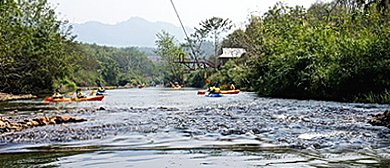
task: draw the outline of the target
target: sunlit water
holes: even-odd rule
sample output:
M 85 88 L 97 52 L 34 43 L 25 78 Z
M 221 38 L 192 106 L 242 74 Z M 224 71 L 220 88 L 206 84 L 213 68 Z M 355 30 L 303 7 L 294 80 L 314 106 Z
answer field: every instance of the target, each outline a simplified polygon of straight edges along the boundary
M 228 95 L 218 98 L 212 98 L 196 95 L 196 89 L 185 88 L 181 90 L 171 90 L 167 88 L 155 87 L 157 88 L 108 90 L 108 94 L 102 102 L 80 102 L 46 103 L 42 99 L 21 101 L 4 102 L 0 104 L 0 111 L 4 117 L 10 117 L 15 120 L 40 116 L 62 115 L 66 114 L 87 118 L 86 122 L 37 127 L 18 132 L 7 133 L 0 135 L 0 161 L 3 167 L 44 167 L 48 166 L 71 167 L 388 167 L 390 163 L 390 129 L 366 124 L 373 114 L 383 113 L 390 106 L 386 105 L 359 104 L 317 101 L 267 98 L 259 97 L 255 94 L 243 92 L 236 95 Z M 82 111 L 73 109 L 92 107 L 96 109 L 103 106 L 105 110 Z

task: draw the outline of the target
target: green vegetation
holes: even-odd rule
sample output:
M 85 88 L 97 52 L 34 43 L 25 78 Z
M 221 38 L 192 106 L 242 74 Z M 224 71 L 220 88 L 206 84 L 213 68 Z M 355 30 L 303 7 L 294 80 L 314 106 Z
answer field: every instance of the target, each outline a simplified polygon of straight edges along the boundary
M 224 41 L 224 47 L 235 47 L 240 46 L 246 49 L 249 59 L 244 61 L 236 68 L 227 68 L 232 76 L 240 76 L 240 78 L 231 78 L 239 87 L 254 91 L 264 96 L 311 99 L 322 99 L 342 101 L 355 101 L 372 102 L 389 103 L 387 90 L 390 86 L 390 76 L 386 74 L 390 71 L 390 51 L 389 42 L 390 32 L 389 25 L 388 6 L 377 7 L 383 3 L 373 1 L 366 4 L 361 4 L 362 1 L 343 3 L 345 1 L 335 1 L 331 3 L 317 3 L 307 10 L 301 7 L 289 7 L 279 3 L 260 17 L 252 17 L 245 30 L 237 30 L 228 36 L 228 39 Z M 225 68 L 218 72 L 218 76 L 224 76 Z M 224 81 L 223 77 L 217 79 Z
M 156 42 L 157 48 L 155 52 L 161 57 L 160 70 L 161 68 L 164 78 L 164 83 L 167 84 L 172 81 L 179 82 L 183 83 L 183 74 L 185 69 L 183 65 L 175 63 L 175 61 L 179 60 L 179 55 L 183 53 L 183 48 L 179 46 L 177 41 L 174 36 L 165 31 L 161 31 L 163 32 L 157 34 L 157 38 Z
M 0 92 L 27 93 L 52 92 L 55 88 L 70 89 L 74 89 L 81 86 L 114 85 L 138 84 L 145 83 L 149 84 L 158 83 L 162 80 L 157 74 L 157 70 L 154 64 L 144 53 L 133 47 L 127 48 L 117 48 L 76 43 L 70 31 L 72 27 L 67 27 L 65 22 L 57 20 L 54 10 L 50 8 L 46 0 L 23 0 L 19 1 L 9 0 L 0 0 Z
M 291 7 L 278 3 L 260 17 L 252 16 L 244 30 L 239 29 L 228 35 L 222 43 L 222 47 L 231 48 L 243 48 L 247 51 L 242 58 L 230 61 L 207 77 L 212 83 L 227 84 L 233 82 L 238 88 L 256 92 L 263 96 L 305 99 L 313 99 L 378 103 L 390 103 L 388 88 L 390 88 L 390 78 L 388 74 L 390 70 L 390 38 L 389 17 L 390 10 L 388 2 L 379 0 L 363 1 L 358 0 L 346 1 L 335 0 L 329 3 L 317 2 L 308 9 L 299 6 Z M 195 86 L 200 84 L 196 81 L 202 78 L 203 71 L 199 70 L 187 75 L 189 84 Z M 191 37 L 198 37 L 198 42 L 207 37 L 207 32 L 195 28 L 198 34 Z M 191 39 L 193 44 L 197 40 Z M 203 28 L 206 24 L 200 24 Z
M 54 10 L 49 7 L 46 0 L 0 0 L 0 92 L 26 93 L 51 92 L 54 88 L 71 89 L 82 86 L 111 85 L 127 85 L 167 83 L 174 81 L 182 82 L 187 86 L 201 87 L 205 85 L 205 79 L 221 85 L 233 83 L 242 90 L 254 91 L 264 96 L 306 99 L 314 99 L 382 103 L 390 103 L 389 89 L 390 85 L 390 28 L 389 3 L 385 0 L 371 0 L 367 1 L 357 0 L 344 1 L 338 0 L 328 3 L 317 2 L 308 9 L 299 6 L 291 7 L 278 3 L 261 16 L 252 16 L 244 29 L 238 29 L 230 33 L 218 46 L 220 33 L 231 29 L 230 20 L 215 17 L 201 22 L 200 26 L 188 40 L 188 44 L 178 44 L 174 36 L 164 31 L 157 34 L 156 51 L 134 47 L 120 48 L 76 43 L 66 23 L 57 19 Z M 217 69 L 200 69 L 190 72 L 185 65 L 175 63 L 184 55 L 193 60 L 209 59 L 212 63 L 220 48 L 243 48 L 247 51 L 242 58 L 230 61 Z M 205 39 L 214 38 L 214 56 L 205 55 L 204 44 L 211 43 Z M 161 61 L 156 64 L 149 59 L 145 53 L 153 53 L 161 57 Z M 198 63 L 195 67 L 199 68 L 202 64 Z
M 196 33 L 200 32 L 200 34 L 202 34 L 206 35 L 205 37 L 209 36 L 213 38 L 214 40 L 214 56 L 217 56 L 218 54 L 218 42 L 222 32 L 225 32 L 231 29 L 232 27 L 232 21 L 228 19 L 225 19 L 217 17 L 213 17 L 213 18 L 205 20 L 200 23 L 201 28 L 200 29 L 196 29 Z
M 83 44 L 83 48 L 87 50 L 90 58 L 84 56 L 83 58 L 86 59 L 81 65 L 83 65 L 82 71 L 94 72 L 94 73 L 98 72 L 100 76 L 95 76 L 94 81 L 88 84 L 89 83 L 84 84 L 85 86 L 89 86 L 93 85 L 95 80 L 101 81 L 105 84 L 110 85 L 121 85 L 123 86 L 127 84 L 133 85 L 142 84 L 151 84 L 160 83 L 161 81 L 160 77 L 157 77 L 157 69 L 154 63 L 148 58 L 146 54 L 138 50 L 139 49 L 134 47 L 122 48 L 117 48 L 104 46 L 104 47 L 96 45 L 91 45 Z M 87 67 L 87 63 L 85 61 L 89 61 L 90 64 Z M 81 79 L 80 82 L 85 81 L 86 80 Z M 78 83 L 78 85 L 83 85 L 80 83 Z
M 1 0 L 0 3 L 0 57 L 0 91 L 11 92 L 34 92 L 47 89 L 47 86 L 53 86 L 54 82 L 65 78 L 72 73 L 69 63 L 73 57 L 72 53 L 65 50 L 71 41 L 67 37 L 67 31 L 62 32 L 61 27 L 64 23 L 56 20 L 54 10 L 48 8 L 45 0 L 27 1 Z

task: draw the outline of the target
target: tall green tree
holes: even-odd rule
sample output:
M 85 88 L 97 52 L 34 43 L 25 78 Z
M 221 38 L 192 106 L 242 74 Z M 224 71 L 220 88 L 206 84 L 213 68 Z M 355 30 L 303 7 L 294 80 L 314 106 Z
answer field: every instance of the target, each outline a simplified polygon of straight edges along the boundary
M 176 81 L 183 82 L 183 73 L 185 69 L 182 64 L 180 64 L 174 63 L 179 60 L 179 55 L 183 53 L 183 48 L 177 44 L 177 42 L 176 38 L 172 35 L 165 31 L 162 31 L 156 35 L 157 37 L 156 44 L 157 48 L 155 52 L 157 54 L 162 57 L 162 67 L 165 74 L 165 83 L 173 81 Z
M 218 45 L 221 33 L 226 32 L 232 28 L 232 21 L 228 19 L 224 19 L 219 17 L 213 17 L 211 18 L 201 22 L 200 24 L 201 28 L 196 31 L 199 31 L 199 34 L 207 34 L 214 39 L 214 47 L 215 55 L 213 56 L 218 56 Z
M 0 3 L 0 53 L 1 57 L 0 64 L 0 85 L 1 91 L 8 92 L 35 92 L 45 90 L 51 90 L 55 81 L 65 77 L 71 73 L 69 62 L 70 56 L 64 49 L 70 39 L 67 31 L 61 30 L 65 24 L 64 22 L 57 20 L 54 10 L 50 8 L 46 0 L 22 0 L 18 1 L 8 0 L 2 0 Z
M 192 35 L 191 33 L 189 38 L 186 38 L 187 41 L 188 42 L 183 44 L 183 49 L 190 54 L 189 54 L 191 59 L 196 61 L 197 63 L 197 67 L 200 68 L 201 66 L 199 62 L 200 58 L 204 53 L 204 51 L 202 51 L 202 46 L 203 44 L 206 40 L 207 35 L 206 32 L 200 30 L 196 28 L 195 27 L 195 31 Z

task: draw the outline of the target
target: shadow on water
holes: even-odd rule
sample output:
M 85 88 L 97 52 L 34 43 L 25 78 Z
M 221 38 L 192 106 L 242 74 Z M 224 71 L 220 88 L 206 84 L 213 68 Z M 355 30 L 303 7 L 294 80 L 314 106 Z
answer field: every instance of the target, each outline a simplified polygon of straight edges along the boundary
M 61 158 L 67 157 L 69 156 L 83 154 L 88 153 L 84 151 L 67 151 L 63 152 L 57 151 L 53 151 L 51 152 L 28 152 L 6 153 L 1 153 L 0 155 L 0 159 L 1 167 L 8 167 L 6 168 L 15 167 L 58 167 L 61 165 L 55 164 L 45 165 L 51 163 L 56 162 Z
M 39 100 L 41 99 L 35 99 L 37 100 L 27 101 L 16 101 L 0 102 L 0 114 L 12 114 L 22 112 L 34 112 L 39 111 L 56 110 L 60 108 L 53 106 L 49 106 L 49 103 L 46 103 Z
M 41 99 L 26 101 L 15 101 L 0 105 L 2 115 L 6 117 L 32 117 L 55 114 L 66 114 L 87 118 L 87 122 L 37 127 L 17 132 L 7 133 L 0 135 L 0 144 L 1 162 L 7 165 L 54 167 L 199 167 L 205 166 L 210 167 L 388 167 L 390 158 L 390 129 L 366 124 L 372 114 L 381 113 L 390 107 L 385 105 L 360 104 L 301 100 L 262 98 L 252 93 L 244 93 L 217 98 L 212 98 L 196 95 L 196 89 L 188 88 L 180 90 L 172 90 L 165 88 L 146 88 L 140 89 L 110 90 L 102 102 L 43 103 Z M 68 109 L 89 108 L 96 108 L 104 106 L 104 110 L 90 111 L 74 111 Z M 15 108 L 19 108 L 17 113 L 9 113 Z

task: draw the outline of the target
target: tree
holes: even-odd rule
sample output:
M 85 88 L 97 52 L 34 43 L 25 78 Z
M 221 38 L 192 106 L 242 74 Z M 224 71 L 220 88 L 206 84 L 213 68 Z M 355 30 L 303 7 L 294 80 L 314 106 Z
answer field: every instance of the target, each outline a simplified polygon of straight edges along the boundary
M 64 31 L 62 29 L 65 23 L 56 19 L 54 9 L 50 8 L 46 0 L 22 0 L 18 1 L 8 0 L 2 0 L 0 3 L 0 52 L 1 57 L 0 62 L 0 85 L 1 91 L 18 93 L 23 92 L 35 92 L 45 90 L 52 90 L 54 82 L 71 74 L 71 64 L 69 64 L 70 54 L 65 51 L 65 47 L 71 39 L 69 39 L 68 29 Z
M 344 101 L 390 102 L 389 96 L 390 80 L 388 75 L 389 69 L 389 41 L 390 31 L 385 15 L 374 4 L 363 11 L 364 4 L 358 4 L 362 2 L 366 3 L 369 1 L 339 0 L 330 3 L 317 3 L 307 11 L 301 7 L 289 7 L 279 3 L 260 17 L 251 17 L 245 31 L 236 31 L 228 36 L 229 39 L 225 41 L 224 45 L 233 46 L 243 46 L 251 57 L 240 67 L 223 68 L 218 73 L 222 76 L 229 76 L 242 87 L 256 91 L 261 95 L 279 97 L 303 98 Z M 225 78 L 217 78 L 223 81 Z
M 118 77 L 120 73 L 119 67 L 118 63 L 113 60 L 109 58 L 102 62 L 102 68 L 101 72 L 104 80 L 110 85 L 117 85 L 118 81 Z
M 157 48 L 155 52 L 157 54 L 162 57 L 162 67 L 165 74 L 165 82 L 176 81 L 184 82 L 183 81 L 183 73 L 185 69 L 182 64 L 178 64 L 174 62 L 179 59 L 179 55 L 184 52 L 183 51 L 182 47 L 177 45 L 177 41 L 174 36 L 165 31 L 162 31 L 156 35 L 158 39 L 156 41 Z
M 193 34 L 191 34 L 189 38 L 186 38 L 187 41 L 188 42 L 182 45 L 185 51 L 191 54 L 190 55 L 191 59 L 195 60 L 199 69 L 201 66 L 199 62 L 199 58 L 203 53 L 202 49 L 202 45 L 205 41 L 207 36 L 206 32 L 200 30 L 194 27 L 195 31 Z M 189 49 L 189 52 L 188 51 Z
M 213 38 L 214 40 L 214 56 L 217 56 L 218 54 L 218 46 L 219 38 L 222 32 L 225 32 L 231 29 L 233 25 L 232 26 L 232 21 L 228 19 L 225 19 L 217 17 L 213 17 L 213 18 L 204 20 L 200 24 L 201 28 L 198 30 L 196 31 L 199 31 L 199 34 L 207 34 Z

